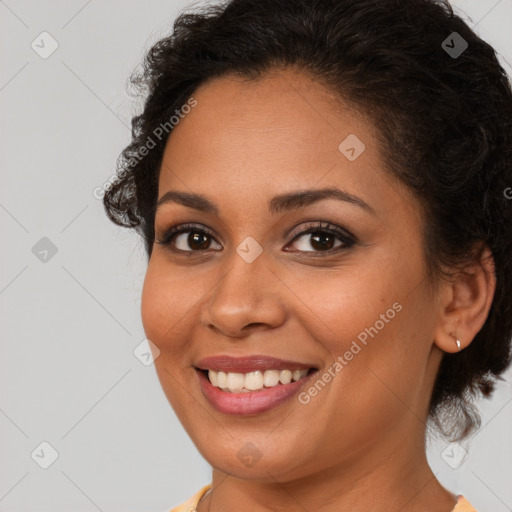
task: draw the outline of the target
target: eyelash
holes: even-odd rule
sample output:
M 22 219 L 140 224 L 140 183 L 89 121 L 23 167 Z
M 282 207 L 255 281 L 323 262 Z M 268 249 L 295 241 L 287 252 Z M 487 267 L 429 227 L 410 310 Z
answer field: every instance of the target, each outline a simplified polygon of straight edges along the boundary
M 297 251 L 315 254 L 331 254 L 351 248 L 357 242 L 356 238 L 347 231 L 339 227 L 328 222 L 324 223 L 320 221 L 308 223 L 306 229 L 293 234 L 292 242 L 304 235 L 315 233 L 327 233 L 335 236 L 344 244 L 325 251 Z M 189 232 L 193 232 L 205 235 L 219 243 L 210 229 L 193 224 L 185 224 L 173 226 L 163 231 L 161 235 L 157 235 L 155 241 L 158 244 L 166 247 L 173 251 L 187 254 L 205 252 L 200 250 L 192 250 L 186 251 L 179 249 L 172 248 L 171 244 L 176 235 Z

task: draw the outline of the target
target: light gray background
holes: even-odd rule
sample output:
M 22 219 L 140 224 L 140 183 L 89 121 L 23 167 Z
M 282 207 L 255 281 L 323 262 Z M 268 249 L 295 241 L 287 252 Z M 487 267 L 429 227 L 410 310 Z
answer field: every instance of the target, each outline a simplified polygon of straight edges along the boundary
M 0 469 L 0 511 L 120 511 L 153 512 L 169 510 L 210 481 L 210 469 L 191 443 L 164 397 L 153 367 L 145 365 L 132 353 L 145 337 L 140 318 L 140 296 L 146 262 L 142 243 L 134 234 L 110 224 L 92 191 L 114 174 L 116 157 L 130 139 L 129 122 L 134 109 L 126 93 L 126 81 L 150 44 L 168 33 L 177 12 L 190 3 L 176 0 L 117 2 L 113 0 L 0 0 L 0 88 L 2 169 L 0 195 L 0 217 L 2 240 L 0 275 L 1 336 L 0 409 L 1 448 Z M 470 455 L 461 463 L 462 448 L 438 441 L 429 445 L 429 462 L 443 484 L 453 492 L 462 493 L 482 512 L 512 511 L 512 374 L 510 370 L 492 400 L 481 404 L 483 426 L 471 443 L 462 444 Z M 512 0 L 462 0 L 454 3 L 480 35 L 498 49 L 508 73 L 512 73 Z M 47 60 L 40 57 L 30 46 L 43 30 L 49 32 L 60 46 Z M 45 236 L 58 248 L 44 263 L 31 250 Z M 50 450 L 39 444 L 46 440 L 59 454 L 48 470 L 38 466 L 50 457 Z

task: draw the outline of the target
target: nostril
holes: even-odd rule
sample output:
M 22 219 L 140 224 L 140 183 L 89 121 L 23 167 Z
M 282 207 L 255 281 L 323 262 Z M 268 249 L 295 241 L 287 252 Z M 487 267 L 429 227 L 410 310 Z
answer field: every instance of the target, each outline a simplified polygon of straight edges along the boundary
M 266 324 L 259 322 L 261 323 L 251 323 L 245 326 L 244 329 L 248 329 L 255 326 L 258 327 Z

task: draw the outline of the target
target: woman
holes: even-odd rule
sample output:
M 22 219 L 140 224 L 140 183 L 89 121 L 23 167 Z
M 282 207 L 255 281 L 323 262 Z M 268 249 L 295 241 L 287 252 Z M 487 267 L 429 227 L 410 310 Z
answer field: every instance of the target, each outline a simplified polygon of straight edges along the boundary
M 496 379 L 509 366 L 512 311 L 507 295 L 512 288 L 512 204 L 506 195 L 512 183 L 512 90 L 492 48 L 478 37 L 442 0 L 234 0 L 178 17 L 173 34 L 157 43 L 148 53 L 142 73 L 133 78 L 147 97 L 142 114 L 133 119 L 133 141 L 121 154 L 117 178 L 103 200 L 110 219 L 143 235 L 149 261 L 142 294 L 142 322 L 148 338 L 160 352 L 154 363 L 165 394 L 191 439 L 212 467 L 212 481 L 175 511 L 414 511 L 445 512 L 475 510 L 463 496 L 451 493 L 438 482 L 426 461 L 425 436 L 433 426 L 449 440 L 462 440 L 478 429 L 479 416 L 470 399 L 491 394 Z

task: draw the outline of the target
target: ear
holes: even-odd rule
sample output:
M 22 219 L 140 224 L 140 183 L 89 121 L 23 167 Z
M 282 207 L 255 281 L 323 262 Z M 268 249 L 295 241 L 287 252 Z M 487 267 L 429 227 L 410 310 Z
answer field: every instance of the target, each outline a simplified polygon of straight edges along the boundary
M 491 306 L 495 291 L 496 283 L 494 259 L 489 248 L 485 245 L 480 251 L 471 265 L 458 273 L 456 277 L 447 281 L 443 280 L 439 288 L 439 321 L 435 331 L 434 342 L 437 347 L 446 352 L 459 352 L 456 341 L 460 340 L 460 351 L 469 345 L 485 323 Z

